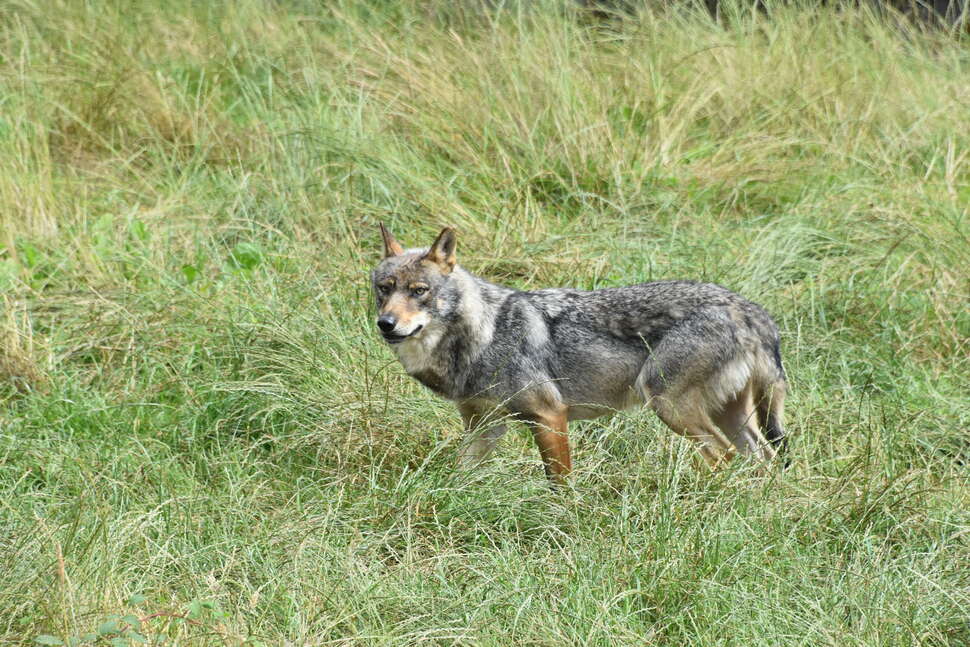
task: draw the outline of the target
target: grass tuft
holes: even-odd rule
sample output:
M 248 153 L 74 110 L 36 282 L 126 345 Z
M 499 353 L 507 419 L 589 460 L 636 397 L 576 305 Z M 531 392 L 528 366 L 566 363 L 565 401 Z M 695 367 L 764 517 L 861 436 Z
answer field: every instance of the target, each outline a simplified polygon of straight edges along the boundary
M 970 501 L 967 385 L 970 380 L 970 125 L 967 38 L 958 30 L 928 30 L 860 8 L 735 7 L 716 23 L 699 7 L 654 7 L 602 21 L 564 2 L 370 2 L 8 2 L 0 30 L 0 644 L 353 644 L 852 645 L 957 647 L 970 641 Z M 407 378 L 374 333 L 367 271 L 379 258 L 379 220 L 407 245 L 427 244 L 443 224 L 458 226 L 460 263 L 472 271 L 519 288 L 612 286 L 662 278 L 716 280 L 764 304 L 779 322 L 791 387 L 792 467 L 761 481 L 741 465 L 713 476 L 695 469 L 692 451 L 644 410 L 573 425 L 576 475 L 562 492 L 549 492 L 528 433 L 514 427 L 493 460 L 467 474 L 454 469 L 460 424 L 456 411 Z

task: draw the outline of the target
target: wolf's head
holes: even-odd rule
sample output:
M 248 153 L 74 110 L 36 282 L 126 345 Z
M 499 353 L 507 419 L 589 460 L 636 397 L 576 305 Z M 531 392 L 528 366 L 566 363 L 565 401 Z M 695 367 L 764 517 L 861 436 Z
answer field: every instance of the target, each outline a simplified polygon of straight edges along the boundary
M 397 344 L 426 333 L 449 308 L 451 301 L 447 294 L 451 276 L 456 266 L 456 236 L 454 228 L 444 228 L 430 248 L 405 250 L 381 223 L 380 227 L 384 243 L 384 258 L 371 274 L 378 313 L 377 326 L 387 343 Z

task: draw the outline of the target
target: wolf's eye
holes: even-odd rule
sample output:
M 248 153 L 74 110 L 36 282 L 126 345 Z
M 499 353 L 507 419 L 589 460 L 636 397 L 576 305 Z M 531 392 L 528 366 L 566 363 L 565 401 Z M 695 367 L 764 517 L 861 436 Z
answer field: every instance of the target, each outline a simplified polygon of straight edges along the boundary
M 420 286 L 422 287 L 415 287 L 412 291 L 413 295 L 416 296 L 421 296 L 428 292 L 428 288 L 426 287 Z
M 386 296 L 387 295 L 389 291 L 389 287 L 385 285 L 381 285 L 377 287 L 378 294 L 382 296 Z

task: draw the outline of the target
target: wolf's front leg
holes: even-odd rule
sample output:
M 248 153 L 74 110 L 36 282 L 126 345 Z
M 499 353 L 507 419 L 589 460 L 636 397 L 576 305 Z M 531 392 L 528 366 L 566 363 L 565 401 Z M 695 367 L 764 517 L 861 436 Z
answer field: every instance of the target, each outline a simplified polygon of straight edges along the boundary
M 565 478 L 572 470 L 568 434 L 568 420 L 565 410 L 555 410 L 523 415 L 523 418 L 531 428 L 542 459 L 544 464 L 546 474 L 553 486 L 565 483 Z
M 465 434 L 459 454 L 459 463 L 461 467 L 469 468 L 476 465 L 486 458 L 493 451 L 499 440 L 506 433 L 506 424 L 496 419 L 501 414 L 490 408 L 468 403 L 460 403 L 459 408 L 464 424 Z

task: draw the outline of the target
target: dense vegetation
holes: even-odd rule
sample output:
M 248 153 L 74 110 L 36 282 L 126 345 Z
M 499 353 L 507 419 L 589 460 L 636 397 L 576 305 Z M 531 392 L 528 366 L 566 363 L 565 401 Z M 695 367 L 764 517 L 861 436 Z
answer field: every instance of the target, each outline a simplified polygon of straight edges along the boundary
M 702 11 L 652 11 L 602 22 L 551 1 L 493 9 L 447 2 L 48 2 L 4 2 L 0 26 L 0 644 L 217 644 L 747 645 L 965 645 L 970 643 L 970 311 L 970 51 L 966 37 L 854 11 L 733 11 L 718 25 Z M 675 276 L 714 280 L 765 304 L 781 325 L 791 389 L 792 466 L 762 481 L 737 468 L 712 475 L 694 467 L 691 449 L 643 410 L 573 427 L 576 471 L 567 490 L 549 491 L 527 432 L 510 433 L 494 461 L 471 473 L 454 471 L 458 413 L 405 376 L 375 332 L 367 273 L 379 256 L 378 220 L 386 220 L 405 245 L 427 244 L 443 224 L 458 226 L 460 263 L 476 273 L 520 287 L 607 286 Z

